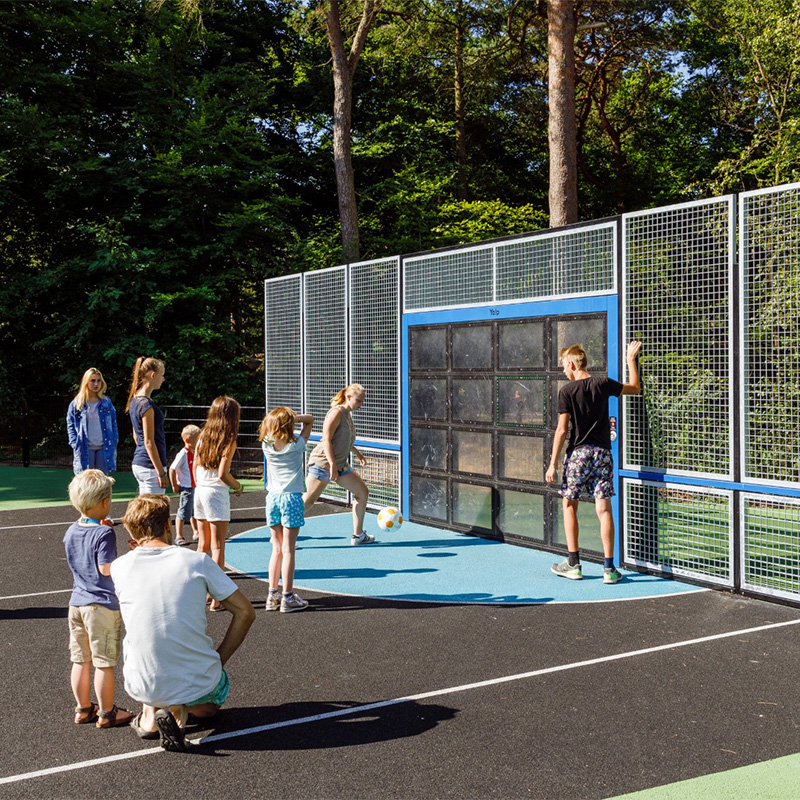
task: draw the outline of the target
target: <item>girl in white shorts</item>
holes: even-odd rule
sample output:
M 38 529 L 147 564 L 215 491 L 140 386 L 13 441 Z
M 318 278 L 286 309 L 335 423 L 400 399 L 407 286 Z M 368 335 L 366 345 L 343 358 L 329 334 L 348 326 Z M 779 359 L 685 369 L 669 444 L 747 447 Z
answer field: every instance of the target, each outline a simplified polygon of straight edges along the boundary
M 193 466 L 195 475 L 194 516 L 198 523 L 198 550 L 207 553 L 224 570 L 224 548 L 230 517 L 230 487 L 238 497 L 243 491 L 243 485 L 231 475 L 230 468 L 231 462 L 236 450 L 241 407 L 236 400 L 227 396 L 220 396 L 214 400 L 209 410 L 207 419 L 197 443 Z M 214 601 L 211 605 L 211 611 L 221 610 L 222 606 Z

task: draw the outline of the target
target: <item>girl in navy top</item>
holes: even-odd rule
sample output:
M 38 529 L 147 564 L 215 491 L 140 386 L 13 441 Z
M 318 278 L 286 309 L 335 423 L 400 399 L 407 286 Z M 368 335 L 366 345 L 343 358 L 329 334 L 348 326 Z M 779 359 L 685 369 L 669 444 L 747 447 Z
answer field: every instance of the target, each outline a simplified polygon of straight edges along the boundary
M 151 357 L 139 357 L 134 366 L 126 410 L 130 415 L 136 447 L 132 461 L 132 470 L 139 485 L 139 493 L 164 494 L 168 485 L 166 445 L 164 429 L 164 414 L 151 398 L 152 392 L 160 388 L 164 381 L 165 371 L 164 361 Z

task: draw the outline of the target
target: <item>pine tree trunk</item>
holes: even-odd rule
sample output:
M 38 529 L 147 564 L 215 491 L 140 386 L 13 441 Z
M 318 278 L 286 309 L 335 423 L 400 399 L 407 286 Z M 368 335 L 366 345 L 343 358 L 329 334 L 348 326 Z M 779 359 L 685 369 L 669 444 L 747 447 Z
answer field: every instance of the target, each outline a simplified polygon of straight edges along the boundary
M 574 4 L 571 0 L 549 0 L 548 5 L 549 138 L 550 174 L 549 202 L 550 206 L 550 227 L 557 227 L 578 221 L 577 186 L 577 160 L 575 94 L 575 60 L 574 43 L 576 31 Z
M 333 60 L 334 94 L 333 117 L 333 153 L 341 228 L 343 260 L 347 262 L 358 261 L 360 257 L 360 247 L 359 226 L 352 159 L 351 141 L 353 78 L 346 56 L 342 50 L 340 58 L 336 53 Z
M 458 200 L 463 201 L 467 199 L 467 184 L 466 169 L 467 155 L 466 150 L 464 84 L 464 57 L 463 52 L 464 38 L 462 14 L 463 10 L 462 0 L 457 0 L 456 14 L 454 67 L 454 98 L 455 120 L 455 139 L 457 170 L 456 195 Z

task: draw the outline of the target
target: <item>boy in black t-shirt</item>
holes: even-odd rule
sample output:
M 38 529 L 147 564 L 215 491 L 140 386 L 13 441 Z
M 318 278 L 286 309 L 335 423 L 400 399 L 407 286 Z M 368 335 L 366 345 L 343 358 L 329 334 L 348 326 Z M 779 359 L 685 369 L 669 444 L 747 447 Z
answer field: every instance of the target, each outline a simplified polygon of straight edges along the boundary
M 611 501 L 614 495 L 608 397 L 640 394 L 641 388 L 636 360 L 642 343 L 633 340 L 627 345 L 626 360 L 631 383 L 624 384 L 606 377 L 593 377 L 586 371 L 587 357 L 582 345 L 574 345 L 560 350 L 560 362 L 569 381 L 558 393 L 558 424 L 553 443 L 552 455 L 546 477 L 548 483 L 555 482 L 558 457 L 569 430 L 560 494 L 562 498 L 565 532 L 568 550 L 568 559 L 551 567 L 554 574 L 574 580 L 582 579 L 578 542 L 579 529 L 577 512 L 579 499 L 594 498 L 596 512 L 599 520 L 604 554 L 604 584 L 614 584 L 622 579 L 613 562 L 615 532 Z

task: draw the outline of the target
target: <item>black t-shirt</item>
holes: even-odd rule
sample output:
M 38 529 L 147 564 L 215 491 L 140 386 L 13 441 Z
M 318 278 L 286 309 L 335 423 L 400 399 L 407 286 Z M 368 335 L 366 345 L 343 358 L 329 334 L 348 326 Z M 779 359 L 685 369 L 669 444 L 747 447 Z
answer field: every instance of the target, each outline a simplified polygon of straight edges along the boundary
M 624 384 L 604 376 L 600 377 L 592 376 L 588 378 L 571 381 L 559 390 L 558 403 L 558 414 L 570 414 L 571 423 L 566 452 L 567 456 L 576 447 L 583 445 L 593 445 L 607 450 L 611 450 L 608 397 L 612 396 L 619 397 Z

